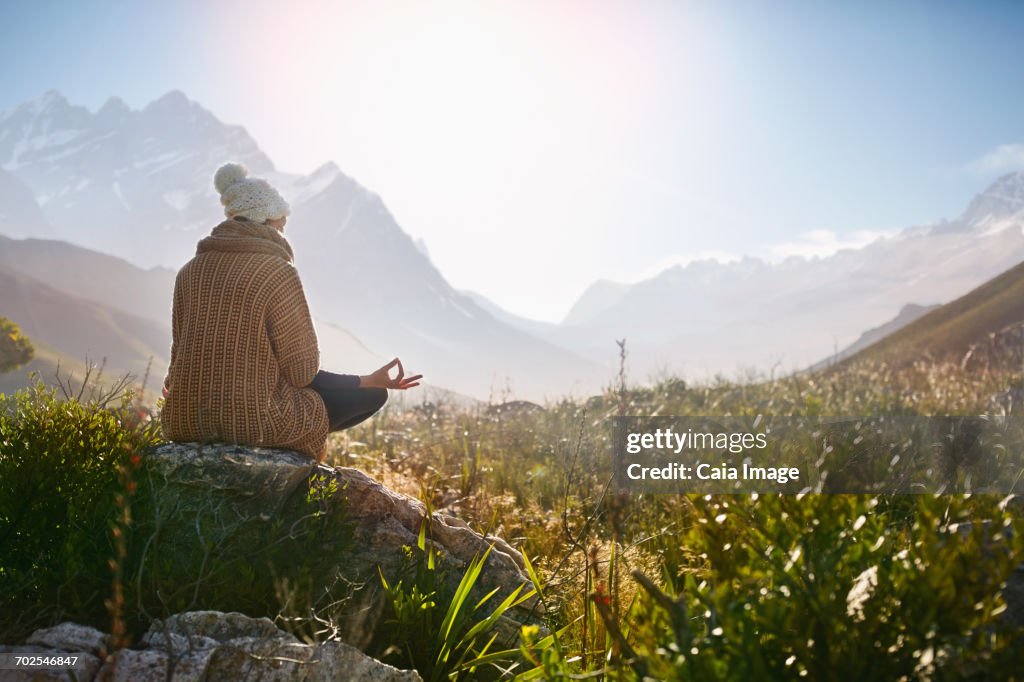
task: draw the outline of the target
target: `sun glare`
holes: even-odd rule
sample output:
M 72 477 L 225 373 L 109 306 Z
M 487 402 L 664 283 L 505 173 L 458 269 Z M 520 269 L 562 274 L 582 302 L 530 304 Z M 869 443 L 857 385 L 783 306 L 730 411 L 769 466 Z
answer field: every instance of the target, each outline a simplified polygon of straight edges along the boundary
M 699 49 L 707 39 L 694 22 L 669 30 L 654 21 L 664 13 L 637 11 L 634 5 L 466 2 L 324 4 L 297 3 L 286 12 L 259 5 L 230 30 L 254 38 L 245 43 L 259 48 L 220 56 L 266 104 L 267 112 L 238 109 L 237 120 L 251 121 L 259 143 L 284 171 L 306 172 L 329 160 L 383 197 L 405 232 L 425 238 L 435 263 L 456 287 L 513 280 L 519 262 L 564 275 L 563 279 L 513 288 L 496 284 L 489 293 L 501 304 L 551 319 L 559 317 L 579 292 L 580 283 L 601 275 L 585 269 L 608 259 L 612 221 L 645 215 L 677 199 L 643 178 L 663 177 L 669 145 L 707 137 L 706 114 L 715 61 L 679 58 L 680 51 Z M 498 248 L 508 257 L 505 265 L 466 256 Z M 653 137 L 649 131 L 656 127 L 682 130 L 678 138 Z M 536 307 L 538 299 L 552 302 L 545 311 Z M 571 263 L 560 254 L 573 252 Z

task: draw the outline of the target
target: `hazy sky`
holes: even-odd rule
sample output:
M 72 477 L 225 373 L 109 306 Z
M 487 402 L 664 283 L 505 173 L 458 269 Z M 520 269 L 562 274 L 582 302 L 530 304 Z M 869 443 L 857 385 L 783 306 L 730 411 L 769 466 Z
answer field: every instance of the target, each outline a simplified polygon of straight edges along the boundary
M 454 286 L 477 290 L 515 313 L 557 321 L 588 284 L 599 278 L 633 281 L 677 261 L 710 254 L 779 258 L 792 253 L 822 253 L 887 231 L 957 215 L 997 174 L 1024 166 L 1024 2 L 595 2 L 387 2 L 216 1 L 197 2 L 54 2 L 5 0 L 0 9 L 0 110 L 52 89 L 93 109 L 115 94 L 137 109 L 171 89 L 180 89 L 224 121 L 244 125 L 281 170 L 305 173 L 329 160 L 382 197 L 407 233 L 425 240 L 434 262 Z M 300 214 L 288 229 L 301 230 Z

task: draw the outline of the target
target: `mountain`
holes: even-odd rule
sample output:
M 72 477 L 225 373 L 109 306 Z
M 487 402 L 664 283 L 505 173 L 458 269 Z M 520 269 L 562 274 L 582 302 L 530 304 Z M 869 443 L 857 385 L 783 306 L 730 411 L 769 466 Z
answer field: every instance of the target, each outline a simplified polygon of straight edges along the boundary
M 535 399 L 597 389 L 606 375 L 601 368 L 494 317 L 471 299 L 455 290 L 397 223 L 380 198 L 332 166 L 316 171 L 315 190 L 306 194 L 294 188 L 296 225 L 284 228 L 295 249 L 297 262 L 311 306 L 320 316 L 346 327 L 371 347 L 390 357 L 400 356 L 408 369 L 425 374 L 428 381 L 481 398 L 511 390 L 517 396 Z
M 911 323 L 851 356 L 846 362 L 870 360 L 901 364 L 922 358 L 942 360 L 961 360 L 973 345 L 987 343 L 991 335 L 1024 321 L 1024 263 L 1021 263 L 951 302 L 932 310 Z
M 866 331 L 852 344 L 830 357 L 817 363 L 808 369 L 812 371 L 826 368 L 856 354 L 860 351 L 901 329 L 929 312 L 941 306 L 937 304 L 929 305 L 907 304 L 901 308 L 899 314 L 890 321 Z
M 1010 222 L 1019 222 L 1024 216 L 1024 172 L 1007 173 L 997 179 L 986 191 L 976 196 L 965 211 L 959 222 L 962 228 L 971 229 L 997 230 Z
M 117 375 L 132 372 L 140 382 L 152 357 L 149 380 L 149 387 L 157 386 L 167 369 L 170 332 L 168 327 L 147 319 L 125 313 L 97 302 L 62 292 L 37 279 L 21 273 L 0 271 L 0 290 L 4 294 L 0 301 L 0 315 L 15 321 L 34 344 L 41 344 L 55 355 L 48 359 L 72 358 L 77 362 L 89 361 L 97 366 L 107 357 L 106 374 Z
M 56 290 L 102 303 L 106 306 L 169 326 L 175 272 L 169 268 L 155 267 L 148 270 L 139 268 L 120 258 L 58 240 L 26 239 L 11 239 L 0 234 L 0 272 L 16 271 L 39 279 Z
M 218 163 L 230 158 L 244 163 L 257 175 L 273 171 L 273 165 L 242 127 L 222 124 L 213 115 L 175 90 L 137 111 L 129 109 L 122 100 L 111 98 L 96 112 L 69 103 L 61 94 L 52 91 L 0 114 L 0 167 L 17 177 L 32 193 L 53 231 L 46 234 L 23 231 L 17 236 L 51 237 L 120 256 L 142 267 L 179 265 L 193 253 L 195 241 L 221 212 L 210 178 Z
M 317 334 L 321 360 L 321 367 L 326 370 L 342 373 L 364 374 L 381 366 L 391 359 L 370 350 L 357 338 L 344 328 L 314 317 L 314 324 Z
M 41 236 L 50 234 L 52 231 L 31 190 L 14 175 L 0 168 L 0 232 L 14 236 L 23 236 L 31 234 Z
M 615 372 L 616 339 L 627 339 L 627 371 L 634 382 L 666 371 L 694 378 L 741 369 L 797 369 L 810 366 L 898 315 L 902 301 L 950 301 L 1024 259 L 1024 173 L 1006 174 L 973 199 L 958 219 L 913 227 L 858 249 L 846 249 L 824 258 L 790 258 L 777 263 L 749 257 L 725 264 L 709 259 L 667 269 L 635 285 L 600 281 L 588 289 L 559 326 L 514 317 L 480 297 L 456 291 L 391 215 L 383 199 L 328 162 L 307 176 L 280 172 L 241 126 L 227 125 L 179 92 L 171 92 L 138 111 L 113 98 L 93 114 L 52 92 L 0 114 L 0 168 L 29 190 L 46 223 L 25 230 L 52 230 L 27 236 L 57 239 L 120 257 L 141 268 L 176 269 L 194 254 L 195 244 L 223 215 L 210 179 L 220 162 L 238 159 L 275 184 L 294 207 L 287 231 L 315 318 L 339 325 L 377 355 L 402 358 L 411 370 L 424 373 L 429 381 L 482 399 L 510 389 L 517 397 L 531 399 L 599 390 Z M 164 281 L 117 304 L 112 296 L 126 286 L 112 268 L 106 291 L 100 291 L 101 272 L 71 275 L 78 266 L 69 261 L 55 273 L 32 269 L 31 275 L 131 313 L 162 321 L 158 292 L 169 275 L 159 269 L 146 282 Z M 356 350 L 328 369 L 355 372 L 364 359 Z M 0 260 L 18 267 L 9 242 L 0 244 Z
M 520 397 L 532 399 L 600 388 L 607 374 L 602 367 L 504 322 L 452 288 L 390 214 L 381 198 L 328 162 L 307 176 L 280 172 L 242 127 L 226 124 L 176 90 L 137 111 L 114 97 L 93 114 L 53 91 L 0 114 L 0 167 L 29 189 L 53 233 L 27 235 L 52 238 L 119 257 L 139 267 L 176 269 L 194 254 L 195 244 L 224 216 L 211 180 L 216 167 L 228 160 L 244 162 L 253 174 L 268 178 L 292 204 L 293 213 L 286 229 L 314 316 L 338 325 L 387 358 L 399 354 L 411 370 L 424 373 L 428 381 L 481 398 L 510 388 Z M 64 274 L 39 276 L 59 287 L 83 282 L 97 300 L 112 301 L 122 287 L 114 271 L 101 287 L 97 273 L 85 273 L 69 260 Z M 162 319 L 159 288 L 166 285 L 166 273 L 157 271 L 135 299 L 116 304 L 137 315 L 148 309 L 153 320 Z M 17 262 L 7 242 L 0 244 L 0 262 Z M 363 371 L 345 364 L 334 371 Z
M 779 363 L 789 370 L 806 367 L 832 355 L 835 348 L 853 344 L 863 331 L 895 318 L 903 301 L 950 301 L 1024 259 L 1024 172 L 1005 174 L 974 199 L 958 219 L 909 228 L 858 249 L 845 249 L 827 257 L 804 258 L 792 257 L 776 264 L 750 257 L 726 264 L 707 260 L 669 268 L 654 277 L 613 292 L 593 311 L 544 335 L 547 340 L 596 359 L 605 356 L 610 339 L 626 338 L 631 372 L 642 376 L 662 369 L 698 377 L 752 367 L 765 372 Z
M 617 304 L 630 289 L 630 285 L 606 280 L 598 280 L 589 286 L 575 303 L 567 314 L 562 324 L 568 326 L 583 324 L 589 319 Z
M 535 335 L 542 335 L 551 331 L 556 328 L 556 324 L 531 319 L 516 315 L 507 311 L 483 295 L 469 290 L 460 290 L 459 293 L 467 297 L 480 308 L 499 321 L 526 332 Z

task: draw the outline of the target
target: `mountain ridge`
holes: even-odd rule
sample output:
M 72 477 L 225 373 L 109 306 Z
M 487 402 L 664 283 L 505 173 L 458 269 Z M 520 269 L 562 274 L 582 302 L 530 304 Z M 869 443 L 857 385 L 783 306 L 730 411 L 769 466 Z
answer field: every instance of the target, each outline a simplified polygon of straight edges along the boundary
M 931 310 L 912 322 L 852 355 L 842 362 L 850 364 L 867 361 L 907 364 L 919 358 L 961 361 L 974 345 L 986 343 L 990 337 L 1024 320 L 1024 261 L 948 303 Z

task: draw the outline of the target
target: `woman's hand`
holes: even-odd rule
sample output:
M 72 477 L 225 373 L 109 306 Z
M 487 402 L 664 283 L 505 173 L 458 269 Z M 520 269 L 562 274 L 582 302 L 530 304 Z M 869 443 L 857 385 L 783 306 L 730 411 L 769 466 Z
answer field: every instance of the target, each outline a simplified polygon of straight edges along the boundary
M 360 388 L 382 388 L 400 390 L 405 390 L 419 385 L 419 380 L 424 376 L 420 374 L 409 377 L 404 377 L 404 369 L 399 359 L 395 358 L 390 362 L 369 375 L 360 376 Z M 398 371 L 397 377 L 392 378 L 389 371 L 397 365 Z

